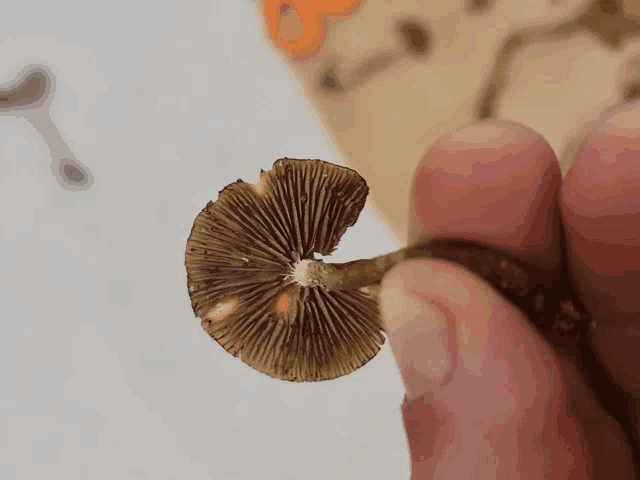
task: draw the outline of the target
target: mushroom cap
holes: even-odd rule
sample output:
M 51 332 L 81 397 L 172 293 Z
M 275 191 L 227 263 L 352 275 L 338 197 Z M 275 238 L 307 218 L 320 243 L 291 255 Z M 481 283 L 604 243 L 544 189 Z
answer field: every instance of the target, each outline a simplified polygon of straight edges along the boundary
M 315 260 L 314 254 L 328 255 L 333 252 L 346 229 L 355 223 L 365 203 L 369 191 L 365 181 L 356 171 L 319 160 L 301 160 L 284 158 L 275 162 L 270 172 L 261 171 L 259 184 L 253 185 L 239 180 L 220 191 L 217 202 L 210 202 L 196 218 L 187 243 L 186 254 L 187 283 L 193 309 L 206 332 L 226 350 L 253 368 L 274 378 L 291 381 L 318 381 L 336 378 L 353 372 L 375 356 L 384 342 L 383 328 L 376 295 L 369 289 L 346 291 L 329 291 L 320 286 L 305 286 L 295 279 L 296 266 L 303 260 Z

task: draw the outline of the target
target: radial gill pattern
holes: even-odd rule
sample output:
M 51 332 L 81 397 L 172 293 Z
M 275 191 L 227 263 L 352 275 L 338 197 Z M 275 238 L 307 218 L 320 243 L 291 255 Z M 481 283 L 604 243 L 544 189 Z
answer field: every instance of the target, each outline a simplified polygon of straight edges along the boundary
M 255 369 L 275 378 L 292 381 L 318 381 L 331 379 L 353 372 L 376 355 L 384 341 L 377 300 L 368 290 L 328 291 L 320 287 L 302 287 L 292 276 L 294 265 L 302 259 L 314 259 L 314 253 L 328 255 L 334 250 L 346 229 L 355 223 L 365 203 L 368 188 L 363 178 L 355 171 L 319 160 L 300 160 L 283 158 L 275 162 L 270 172 L 261 171 L 259 184 L 253 185 L 240 180 L 222 189 L 216 202 L 209 202 L 195 220 L 186 248 L 187 283 L 193 309 L 206 332 L 230 353 Z

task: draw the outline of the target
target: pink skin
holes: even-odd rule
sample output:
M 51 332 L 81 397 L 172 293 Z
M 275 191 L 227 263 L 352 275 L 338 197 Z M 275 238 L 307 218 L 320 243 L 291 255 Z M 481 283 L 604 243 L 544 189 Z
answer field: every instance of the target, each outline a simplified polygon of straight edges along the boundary
M 439 308 L 453 333 L 449 333 L 450 371 L 435 382 L 421 373 L 428 339 L 408 331 L 406 320 L 383 317 L 408 395 L 403 410 L 412 459 L 412 479 L 451 478 L 487 478 L 566 479 L 633 478 L 630 449 L 618 424 L 598 406 L 570 359 L 558 357 L 527 321 L 522 313 L 467 270 L 444 261 L 419 259 L 400 263 L 385 276 L 382 288 L 399 288 Z M 640 398 L 640 358 L 635 341 L 640 329 L 640 128 L 625 130 L 623 125 L 640 125 L 640 103 L 613 111 L 599 121 L 564 181 L 552 149 L 541 136 L 521 125 L 504 122 L 483 123 L 467 127 L 439 139 L 423 159 L 414 176 L 410 242 L 426 234 L 471 239 L 492 244 L 546 268 L 555 268 L 560 260 L 559 218 L 566 224 L 569 264 L 583 294 L 593 299 L 587 304 L 599 322 L 597 352 L 623 388 Z M 617 127 L 609 120 L 618 118 Z

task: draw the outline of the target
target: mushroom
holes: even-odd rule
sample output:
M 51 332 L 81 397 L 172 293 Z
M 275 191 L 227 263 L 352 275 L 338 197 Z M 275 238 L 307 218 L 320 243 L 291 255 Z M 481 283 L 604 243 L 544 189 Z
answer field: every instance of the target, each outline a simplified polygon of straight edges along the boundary
M 192 306 L 205 331 L 226 350 L 253 368 L 274 378 L 296 382 L 329 380 L 348 374 L 363 366 L 377 354 L 385 340 L 377 296 L 379 281 L 392 266 L 405 259 L 423 257 L 448 259 L 472 270 L 524 311 L 536 327 L 546 335 L 566 335 L 576 339 L 589 323 L 585 309 L 567 282 L 566 266 L 556 278 L 489 246 L 458 239 L 431 239 L 383 256 L 340 264 L 325 263 L 313 254 L 328 255 L 334 251 L 341 237 L 356 221 L 365 204 L 369 189 L 364 179 L 353 170 L 322 161 L 283 158 L 275 162 L 270 172 L 261 171 L 259 182 L 254 185 L 239 180 L 220 191 L 216 202 L 209 202 L 195 220 L 186 247 L 187 284 Z

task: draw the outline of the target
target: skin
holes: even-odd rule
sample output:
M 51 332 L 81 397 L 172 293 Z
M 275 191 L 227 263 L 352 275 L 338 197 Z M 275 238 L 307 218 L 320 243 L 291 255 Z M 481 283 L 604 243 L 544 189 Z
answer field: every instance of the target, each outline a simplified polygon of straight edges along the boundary
M 412 478 L 480 478 L 567 479 L 636 478 L 630 448 L 617 422 L 601 409 L 570 358 L 561 358 L 529 325 L 521 312 L 469 271 L 445 261 L 420 259 L 403 262 L 392 269 L 383 280 L 380 296 L 382 316 L 407 392 L 403 413 L 412 461 Z M 562 259 L 564 240 L 572 278 L 598 324 L 594 332 L 594 350 L 619 386 L 631 395 L 632 410 L 640 396 L 640 360 L 636 345 L 640 330 L 640 148 L 640 103 L 632 103 L 606 113 L 597 121 L 579 151 L 576 162 L 563 179 L 552 148 L 539 134 L 521 125 L 504 122 L 477 123 L 440 138 L 425 155 L 414 174 L 410 218 L 409 241 L 416 241 L 428 234 L 484 241 L 547 269 L 555 268 Z M 561 217 L 567 233 L 563 241 L 559 228 Z M 636 432 L 640 422 L 634 418 Z

